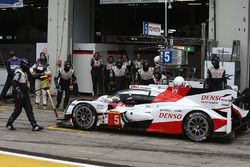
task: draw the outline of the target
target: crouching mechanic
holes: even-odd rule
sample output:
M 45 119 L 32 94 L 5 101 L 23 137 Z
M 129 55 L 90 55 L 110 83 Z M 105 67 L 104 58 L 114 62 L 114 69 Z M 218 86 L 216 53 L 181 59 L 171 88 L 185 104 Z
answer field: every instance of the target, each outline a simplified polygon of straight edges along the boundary
M 36 109 L 37 108 L 38 108 L 40 101 L 40 96 L 42 92 L 43 105 L 43 109 L 46 109 L 47 107 L 47 94 L 45 89 L 43 89 L 42 80 L 43 80 L 42 76 L 48 75 L 46 76 L 50 77 L 52 72 L 51 71 L 50 67 L 47 63 L 47 59 L 45 53 L 43 52 L 40 53 L 40 58 L 38 60 L 30 69 L 31 74 L 34 76 L 35 80 L 36 100 L 35 98 Z
M 28 61 L 22 58 L 20 68 L 15 71 L 14 76 L 12 83 L 13 89 L 13 95 L 15 104 L 15 108 L 14 111 L 9 118 L 7 123 L 6 126 L 9 130 L 16 130 L 13 125 L 13 123 L 20 114 L 22 110 L 22 108 L 24 108 L 29 121 L 31 124 L 33 131 L 39 131 L 43 129 L 43 127 L 39 126 L 36 121 L 34 115 L 33 110 L 30 99 L 29 95 L 28 78 L 27 72 L 28 72 L 30 67 Z
M 66 61 L 64 64 L 64 68 L 60 68 L 58 72 L 58 74 L 54 79 L 55 84 L 57 91 L 57 101 L 56 108 L 58 109 L 60 105 L 64 90 L 65 91 L 65 95 L 63 107 L 64 110 L 67 106 L 69 101 L 71 91 L 72 91 L 70 87 L 73 86 L 73 82 L 77 81 L 76 80 L 76 77 L 73 70 L 72 65 L 69 61 Z
M 156 67 L 155 69 L 154 67 L 153 78 L 154 84 L 159 85 L 167 85 L 168 84 L 167 77 L 164 75 L 163 75 L 160 67 Z

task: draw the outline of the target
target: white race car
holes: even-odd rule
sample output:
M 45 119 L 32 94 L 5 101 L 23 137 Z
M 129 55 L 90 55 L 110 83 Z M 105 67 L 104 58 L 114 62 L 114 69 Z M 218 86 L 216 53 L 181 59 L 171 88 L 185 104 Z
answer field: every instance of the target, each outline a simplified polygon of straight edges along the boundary
M 120 91 L 110 96 L 102 96 L 97 99 L 92 101 L 80 100 L 74 100 L 66 109 L 64 114 L 66 123 L 72 122 L 75 128 L 86 130 L 90 130 L 100 126 L 106 126 L 115 127 L 121 129 L 131 129 L 142 130 L 148 132 L 152 132 L 170 134 L 183 134 L 194 141 L 204 141 L 212 137 L 234 136 L 236 129 L 247 130 L 250 117 L 249 108 L 250 90 L 248 89 L 239 98 L 235 90 L 229 89 L 211 92 L 205 89 L 191 88 L 176 88 L 169 86 L 145 86 L 133 85 L 130 89 Z

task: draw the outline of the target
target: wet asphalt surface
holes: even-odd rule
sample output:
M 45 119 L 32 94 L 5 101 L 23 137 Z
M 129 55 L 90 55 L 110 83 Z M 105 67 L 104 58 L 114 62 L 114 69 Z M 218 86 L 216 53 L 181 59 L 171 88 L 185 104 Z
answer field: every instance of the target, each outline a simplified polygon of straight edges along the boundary
M 61 129 L 55 127 L 56 121 L 52 110 L 33 109 L 38 123 L 46 128 L 40 132 L 33 132 L 28 122 L 24 110 L 15 123 L 16 131 L 10 131 L 5 128 L 6 122 L 13 109 L 13 104 L 1 104 L 0 109 L 0 150 L 5 150 L 9 151 L 54 158 L 99 165 L 104 166 L 134 166 L 145 167 L 168 166 L 192 167 L 199 166 L 221 166 L 226 165 L 227 167 L 232 166 L 245 167 L 250 165 L 250 130 L 239 134 L 235 139 L 231 141 L 220 139 L 216 139 L 203 143 L 199 143 L 193 142 L 183 136 L 176 136 L 152 134 L 105 129 L 99 129 L 89 132 L 70 129 Z

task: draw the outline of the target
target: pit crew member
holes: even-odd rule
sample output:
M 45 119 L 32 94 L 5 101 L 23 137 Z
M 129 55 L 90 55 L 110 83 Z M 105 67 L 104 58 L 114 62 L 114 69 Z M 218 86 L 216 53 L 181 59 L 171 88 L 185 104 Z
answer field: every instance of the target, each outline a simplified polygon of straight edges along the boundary
M 42 89 L 43 88 L 42 81 L 43 79 L 40 77 L 47 75 L 49 77 L 50 77 L 52 72 L 50 67 L 48 63 L 47 65 L 47 60 L 46 56 L 44 52 L 41 52 L 40 55 L 40 57 L 36 63 L 30 68 L 30 72 L 33 76 L 35 79 L 35 84 L 36 96 L 35 100 L 36 108 L 38 108 L 40 101 L 40 97 L 42 93 L 42 97 L 43 109 L 46 109 L 47 107 L 47 95 L 46 90 Z
M 9 118 L 7 123 L 6 126 L 9 130 L 16 130 L 13 125 L 13 124 L 16 119 L 20 114 L 22 110 L 22 108 L 24 108 L 29 121 L 32 127 L 32 130 L 35 131 L 39 131 L 43 129 L 43 127 L 39 126 L 36 121 L 34 115 L 33 110 L 30 99 L 29 95 L 28 78 L 27 72 L 28 72 L 30 67 L 28 61 L 24 59 L 21 60 L 20 68 L 15 71 L 12 83 L 13 89 L 13 94 L 15 105 L 14 111 Z
M 8 73 L 6 81 L 3 89 L 2 90 L 0 97 L 0 100 L 4 100 L 6 96 L 6 94 L 8 91 L 11 85 L 11 83 L 13 79 L 15 70 L 18 68 L 20 68 L 21 61 L 22 60 L 17 57 L 16 58 L 16 54 L 15 51 L 10 51 L 9 54 L 9 58 L 6 63 L 7 73 Z
M 215 91 L 224 89 L 227 83 L 227 80 L 225 74 L 226 74 L 225 69 L 221 66 L 219 64 L 219 57 L 217 55 L 213 55 L 212 59 L 211 61 L 213 66 L 210 67 L 207 72 L 207 78 L 206 80 L 208 87 L 211 91 Z
M 139 84 L 143 85 L 147 85 L 152 84 L 154 83 L 153 78 L 153 72 L 154 68 L 150 67 L 149 66 L 149 62 L 146 60 L 143 61 L 143 66 L 142 68 L 138 70 L 139 78 L 138 76 Z
M 54 79 L 54 81 L 57 91 L 57 101 L 56 108 L 58 109 L 60 105 L 63 94 L 64 91 L 65 93 L 64 101 L 63 105 L 63 109 L 65 109 L 67 107 L 69 100 L 71 92 L 73 89 L 73 84 L 76 80 L 76 77 L 74 73 L 74 68 L 73 70 L 72 65 L 70 61 L 66 61 L 64 64 L 64 68 L 60 68 L 57 75 Z

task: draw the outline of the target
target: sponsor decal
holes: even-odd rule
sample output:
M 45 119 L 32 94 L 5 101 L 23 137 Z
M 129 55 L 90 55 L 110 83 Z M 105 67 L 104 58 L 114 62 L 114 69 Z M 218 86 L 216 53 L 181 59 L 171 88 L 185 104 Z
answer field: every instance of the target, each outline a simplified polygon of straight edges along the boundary
M 104 105 L 97 104 L 97 109 L 104 109 Z
M 201 98 L 201 103 L 214 104 L 219 104 L 217 103 L 221 100 L 222 96 L 216 95 L 202 95 Z
M 160 111 L 164 111 L 168 112 L 172 110 L 166 109 L 160 109 Z
M 159 118 L 173 119 L 181 119 L 182 118 L 182 114 L 172 113 L 160 113 L 159 116 Z

